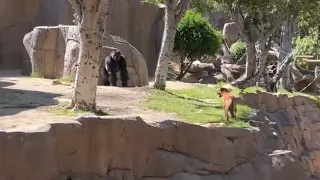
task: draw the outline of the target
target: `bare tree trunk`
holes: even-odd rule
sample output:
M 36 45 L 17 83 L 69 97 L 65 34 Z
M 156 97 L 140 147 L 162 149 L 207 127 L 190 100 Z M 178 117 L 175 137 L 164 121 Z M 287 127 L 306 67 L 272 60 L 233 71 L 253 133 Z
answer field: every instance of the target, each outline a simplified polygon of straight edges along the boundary
M 165 0 L 166 7 L 164 32 L 162 42 L 160 53 L 159 55 L 157 67 L 155 73 L 155 80 L 153 86 L 156 89 L 165 90 L 166 86 L 166 80 L 168 72 L 169 62 L 172 57 L 172 53 L 174 46 L 174 42 L 176 31 L 176 27 L 179 22 L 184 15 L 189 6 L 189 1 L 191 0 L 183 0 L 177 1 L 169 0 Z
M 190 69 L 193 62 L 191 59 L 187 64 L 187 66 L 185 68 L 181 69 L 179 74 L 177 78 L 175 79 L 179 81 L 186 75 L 186 74 L 189 70 Z
M 280 39 L 280 51 L 278 67 L 277 73 L 279 72 L 280 66 L 283 62 L 287 55 L 288 52 L 289 54 L 292 50 L 292 41 L 295 31 L 296 23 L 296 19 L 297 18 L 293 17 L 283 23 Z M 278 84 L 278 88 L 289 90 L 291 89 L 290 80 L 290 67 L 288 66 L 286 66 L 282 75 L 280 79 Z
M 90 111 L 95 110 L 96 104 L 95 104 L 98 79 L 99 62 L 99 58 L 101 49 L 100 43 L 99 42 L 101 37 L 100 37 L 98 32 L 88 32 L 87 30 L 83 30 L 83 34 L 81 34 L 80 43 L 82 48 L 80 50 L 77 71 L 75 81 L 75 85 L 73 93 L 72 104 L 73 108 Z
M 172 57 L 172 53 L 174 46 L 174 42 L 176 31 L 176 26 L 174 20 L 174 10 L 170 8 L 166 8 L 164 33 L 163 35 L 162 44 L 160 52 L 157 66 L 155 74 L 155 77 L 154 88 L 162 90 L 165 90 L 166 86 L 166 81 L 168 70 L 169 62 Z
M 264 74 L 266 67 L 266 61 L 269 49 L 270 49 L 270 38 L 267 45 L 266 46 L 267 40 L 261 39 L 260 41 L 256 43 L 254 47 L 252 49 L 252 44 L 248 43 L 246 49 L 250 51 L 251 52 L 247 52 L 247 56 L 246 71 L 245 75 L 241 78 L 238 79 L 231 84 L 241 87 L 239 88 L 246 88 L 252 86 L 264 76 Z M 259 63 L 258 66 L 256 65 L 258 60 Z
M 96 107 L 96 93 L 98 80 L 99 62 L 100 58 L 99 58 L 102 46 L 102 41 L 104 33 L 104 29 L 106 20 L 108 14 L 108 10 L 109 0 L 69 0 L 72 6 L 76 13 L 74 17 L 79 29 L 80 35 L 80 49 L 78 62 L 77 71 L 75 79 L 75 85 L 72 100 L 68 108 L 79 109 L 87 111 L 95 111 Z

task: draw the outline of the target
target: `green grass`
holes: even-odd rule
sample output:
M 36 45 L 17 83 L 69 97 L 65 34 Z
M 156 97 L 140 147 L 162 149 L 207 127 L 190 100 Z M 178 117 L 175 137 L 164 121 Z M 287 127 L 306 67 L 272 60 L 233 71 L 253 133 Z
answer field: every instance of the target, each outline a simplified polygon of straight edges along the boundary
M 44 77 L 41 73 L 37 72 L 32 72 L 30 76 L 34 78 L 44 78 Z
M 160 91 L 154 90 L 152 94 L 149 97 L 149 101 L 144 104 L 148 108 L 160 111 L 177 113 L 176 114 L 187 122 L 194 123 L 221 123 L 221 122 L 233 127 L 248 127 L 249 125 L 248 121 L 251 114 L 256 111 L 247 106 L 241 105 L 237 105 L 237 121 L 233 121 L 231 117 L 229 122 L 227 122 L 222 108 L 222 100 L 218 97 L 217 93 L 220 87 L 224 84 L 220 83 L 212 87 L 210 87 L 203 85 L 197 85 L 193 88 L 189 89 L 175 90 Z M 257 90 L 255 87 L 246 89 L 245 92 L 253 92 Z M 239 95 L 240 89 L 233 89 L 233 93 L 237 96 Z
M 73 76 L 69 75 L 65 76 L 63 76 L 58 79 L 59 81 L 69 83 L 73 83 L 75 80 Z
M 85 111 L 77 110 L 71 110 L 67 109 L 60 105 L 58 106 L 54 106 L 49 109 L 49 112 L 53 113 L 53 114 L 65 116 L 70 117 L 74 117 L 79 115 L 90 114 L 94 114 L 100 116 L 104 116 L 109 115 L 109 114 L 101 110 L 98 110 L 94 113 Z

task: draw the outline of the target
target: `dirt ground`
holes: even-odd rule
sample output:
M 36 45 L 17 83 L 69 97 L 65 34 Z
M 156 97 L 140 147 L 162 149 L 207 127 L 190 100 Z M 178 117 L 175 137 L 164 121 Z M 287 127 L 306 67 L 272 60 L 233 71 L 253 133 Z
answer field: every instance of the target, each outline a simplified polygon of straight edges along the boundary
M 71 120 L 72 118 L 52 113 L 47 109 L 62 102 L 66 103 L 69 102 L 72 96 L 72 90 L 73 86 L 57 85 L 52 85 L 52 80 L 37 78 L 20 77 L 14 74 L 0 72 L 0 129 L 10 129 L 14 130 L 22 128 L 27 125 L 38 125 L 42 123 L 48 123 Z M 146 121 L 160 121 L 169 119 L 174 120 L 181 120 L 174 114 L 154 111 L 141 106 L 142 102 L 147 100 L 148 93 L 150 92 L 150 88 L 146 87 L 136 88 L 108 87 L 99 86 L 97 94 L 97 103 L 98 107 L 112 115 L 139 115 Z M 192 87 L 192 85 L 179 82 L 172 82 L 168 81 L 167 85 L 169 89 L 179 89 Z

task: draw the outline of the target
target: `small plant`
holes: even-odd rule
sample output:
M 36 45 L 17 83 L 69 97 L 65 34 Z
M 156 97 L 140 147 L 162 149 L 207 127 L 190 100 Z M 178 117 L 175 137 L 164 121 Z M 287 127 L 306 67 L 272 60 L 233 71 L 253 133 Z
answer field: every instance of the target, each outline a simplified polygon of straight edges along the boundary
M 245 42 L 241 41 L 239 41 L 231 45 L 231 50 L 230 48 L 232 55 L 232 59 L 233 57 L 234 62 L 238 62 L 243 56 L 246 52 L 246 46 Z
M 71 75 L 65 75 L 67 76 L 63 76 L 58 79 L 59 81 L 69 83 L 73 83 L 75 80 L 73 76 Z
M 44 76 L 40 73 L 36 71 L 34 72 L 32 72 L 30 76 L 33 78 L 44 78 Z
M 70 117 L 74 117 L 80 115 L 89 114 L 93 114 L 91 113 L 93 112 L 89 112 L 80 110 L 71 110 L 66 108 L 61 105 L 57 105 L 59 106 L 54 106 L 49 108 L 49 112 L 53 113 L 57 115 L 60 115 Z M 105 116 L 110 114 L 104 112 L 101 110 L 97 110 L 97 111 L 93 113 L 94 114 L 100 116 Z

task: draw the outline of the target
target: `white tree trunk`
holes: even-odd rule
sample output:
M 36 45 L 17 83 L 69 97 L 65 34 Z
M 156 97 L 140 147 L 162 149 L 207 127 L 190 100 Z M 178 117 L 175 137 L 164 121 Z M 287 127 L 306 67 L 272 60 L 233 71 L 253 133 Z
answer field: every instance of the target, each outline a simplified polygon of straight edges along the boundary
M 99 32 L 96 31 L 94 32 L 83 29 L 80 40 L 80 44 L 81 46 L 79 55 L 77 71 L 75 81 L 75 85 L 73 93 L 72 104 L 73 108 L 90 111 L 95 110 L 96 106 L 96 95 L 98 79 L 99 62 L 99 58 L 101 49 Z
M 102 46 L 102 41 L 104 33 L 104 29 L 106 20 L 108 13 L 109 0 L 69 0 L 72 6 L 75 11 L 75 15 L 74 15 L 76 23 L 78 26 L 80 34 L 80 49 L 77 70 L 75 81 L 75 85 L 72 100 L 68 108 L 79 109 L 87 111 L 96 111 L 96 94 L 98 79 L 99 66 L 100 54 Z
M 286 21 L 283 23 L 280 39 L 280 51 L 278 67 L 277 73 L 279 70 L 280 66 L 283 62 L 288 53 L 290 53 L 292 50 L 292 42 L 295 31 L 296 23 L 296 18 L 291 18 Z M 280 78 L 278 86 L 278 88 L 287 90 L 291 89 L 290 80 L 290 67 L 288 66 L 286 66 L 281 78 Z
M 170 8 L 166 8 L 165 19 L 165 24 L 164 31 L 161 48 L 156 69 L 155 74 L 154 88 L 162 90 L 165 90 L 166 86 L 166 81 L 170 59 L 172 58 L 172 53 L 174 46 L 174 42 L 176 31 L 175 19 L 175 15 L 174 10 Z
M 174 41 L 176 33 L 176 29 L 177 25 L 180 21 L 184 15 L 189 6 L 189 4 L 190 0 L 165 0 L 166 7 L 165 20 L 164 34 L 163 35 L 161 48 L 155 73 L 155 80 L 153 86 L 156 89 L 165 90 L 166 86 L 166 80 L 168 72 L 169 62 L 172 56 L 172 52 L 174 47 Z

